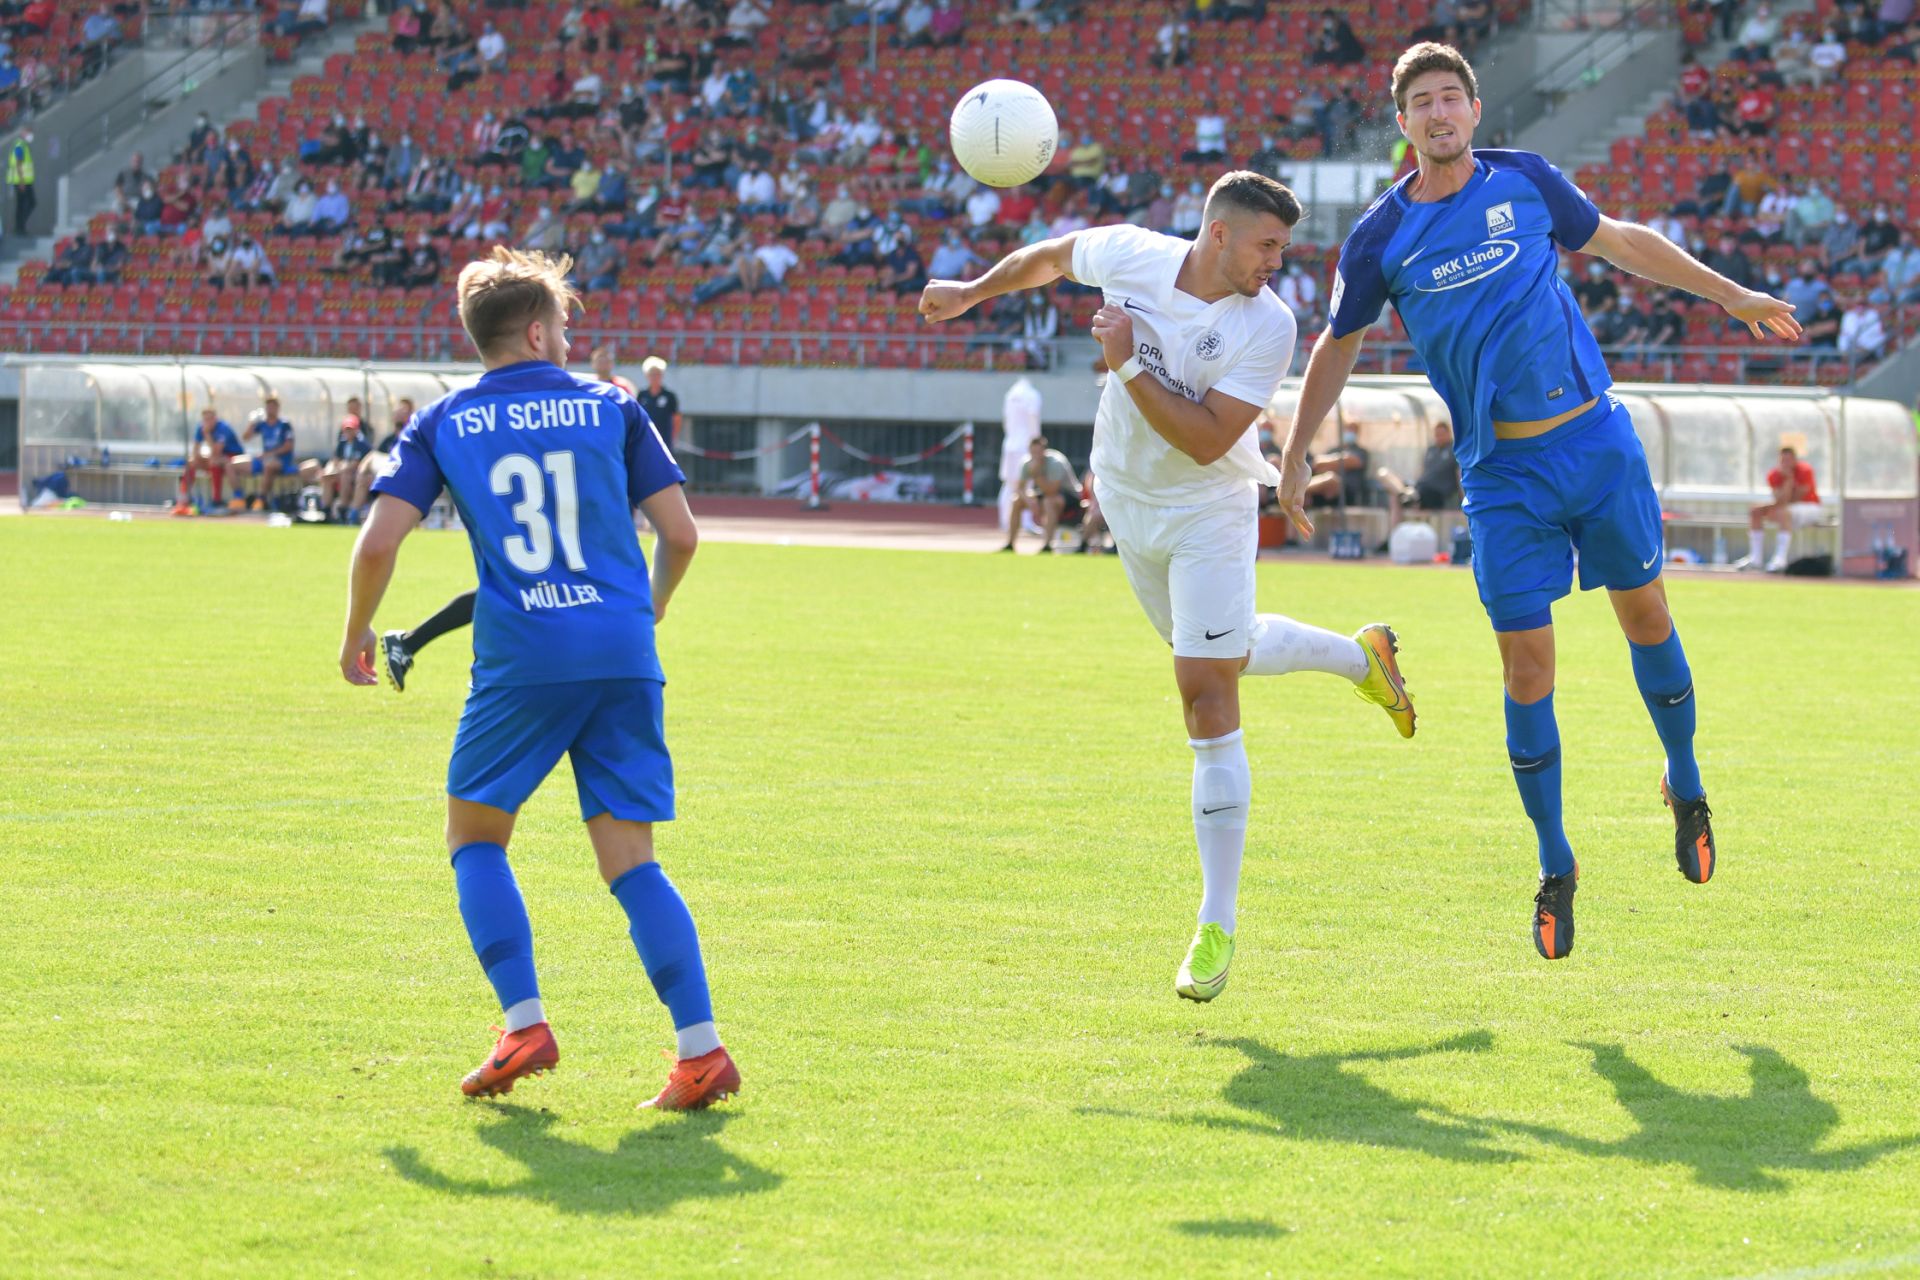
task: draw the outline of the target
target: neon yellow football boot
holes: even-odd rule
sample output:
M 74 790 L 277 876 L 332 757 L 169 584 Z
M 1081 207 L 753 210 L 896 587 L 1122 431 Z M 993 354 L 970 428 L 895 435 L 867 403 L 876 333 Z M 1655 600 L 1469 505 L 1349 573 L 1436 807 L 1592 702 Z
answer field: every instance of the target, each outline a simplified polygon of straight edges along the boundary
M 1176 977 L 1176 992 L 1180 997 L 1199 1002 L 1211 1001 L 1223 990 L 1228 978 L 1234 947 L 1233 938 L 1217 923 L 1209 922 L 1199 927 Z
M 1415 733 L 1416 713 L 1397 665 L 1397 636 L 1385 623 L 1368 624 L 1355 634 L 1354 639 L 1367 654 L 1369 669 L 1366 676 L 1354 686 L 1358 696 L 1385 709 L 1402 738 L 1412 738 Z

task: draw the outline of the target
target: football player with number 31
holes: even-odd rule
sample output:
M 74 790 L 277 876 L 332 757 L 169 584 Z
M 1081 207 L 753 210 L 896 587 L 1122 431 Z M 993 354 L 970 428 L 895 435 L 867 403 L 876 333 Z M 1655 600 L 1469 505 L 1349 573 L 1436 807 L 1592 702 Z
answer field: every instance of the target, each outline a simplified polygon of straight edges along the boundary
M 1171 651 L 1194 761 L 1191 809 L 1204 883 L 1197 930 L 1174 984 L 1180 997 L 1206 1002 L 1224 989 L 1234 948 L 1237 891 L 1251 803 L 1251 777 L 1241 729 L 1238 683 L 1243 677 L 1313 670 L 1344 676 L 1363 698 L 1384 707 L 1402 736 L 1414 735 L 1415 715 L 1396 664 L 1396 638 L 1385 624 L 1371 624 L 1350 637 L 1254 609 L 1258 488 L 1280 479 L 1259 449 L 1254 424 L 1288 370 L 1296 342 L 1296 319 L 1267 284 L 1277 270 L 1303 209 L 1289 188 L 1262 175 L 1235 170 L 1216 181 L 1205 204 L 1201 232 L 1191 241 L 1124 224 L 1081 230 L 1014 250 L 977 281 L 930 281 L 919 308 L 929 322 L 947 321 L 1007 292 L 1046 287 L 1063 277 L 1102 289 L 1105 301 L 1091 324 L 1111 371 L 1097 409 L 1092 459 L 1097 495 L 1137 599 Z
M 663 737 L 662 675 L 654 635 L 698 542 L 680 471 L 646 412 L 623 389 L 567 373 L 569 317 L 579 301 L 566 281 L 569 260 L 498 248 L 461 271 L 457 286 L 460 318 L 487 371 L 479 380 L 420 411 L 401 433 L 354 551 L 340 669 L 350 684 L 375 685 L 373 617 L 391 578 L 399 546 L 446 488 L 468 529 L 477 569 L 472 684 L 448 762 L 446 836 L 461 912 L 472 946 L 503 1010 L 504 1028 L 491 1054 L 461 1082 L 468 1096 L 508 1093 L 519 1078 L 551 1068 L 559 1058 L 536 978 L 529 916 L 505 854 L 520 809 L 565 753 L 570 757 L 583 820 L 602 875 L 630 923 L 629 933 L 656 993 L 673 1015 L 679 1059 L 653 1108 L 695 1109 L 739 1090 L 740 1076 L 715 1029 L 701 949 L 687 905 L 654 858 L 653 826 L 674 818 L 673 769 Z M 637 506 L 659 533 L 651 577 L 633 522 Z

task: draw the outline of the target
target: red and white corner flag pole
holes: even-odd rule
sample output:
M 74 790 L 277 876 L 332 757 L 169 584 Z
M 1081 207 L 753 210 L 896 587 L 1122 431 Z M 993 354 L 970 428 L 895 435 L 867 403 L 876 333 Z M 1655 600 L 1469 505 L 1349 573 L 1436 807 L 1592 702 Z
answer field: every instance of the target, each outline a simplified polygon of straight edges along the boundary
M 816 422 L 809 428 L 809 496 L 806 506 L 811 510 L 821 509 L 820 485 L 821 425 Z

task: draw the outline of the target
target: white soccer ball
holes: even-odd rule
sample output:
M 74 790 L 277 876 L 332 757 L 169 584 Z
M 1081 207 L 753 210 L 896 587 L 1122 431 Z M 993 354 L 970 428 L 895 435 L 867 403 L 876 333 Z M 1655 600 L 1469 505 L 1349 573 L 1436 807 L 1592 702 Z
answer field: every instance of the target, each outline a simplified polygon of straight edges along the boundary
M 950 122 L 950 146 L 957 161 L 970 176 L 989 186 L 1001 188 L 1018 186 L 1039 176 L 1051 162 L 1058 144 L 1057 118 L 1049 102 L 1039 90 L 1018 80 L 994 79 L 970 88 L 953 110 Z

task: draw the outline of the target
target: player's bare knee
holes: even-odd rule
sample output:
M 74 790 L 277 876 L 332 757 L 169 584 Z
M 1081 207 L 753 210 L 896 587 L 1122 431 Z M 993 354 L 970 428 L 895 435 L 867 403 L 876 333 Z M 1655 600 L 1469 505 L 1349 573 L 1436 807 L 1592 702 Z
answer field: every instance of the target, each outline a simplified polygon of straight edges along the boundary
M 1551 650 L 1544 651 L 1537 645 L 1521 643 L 1507 646 L 1503 651 L 1503 671 L 1506 691 L 1515 702 L 1525 705 L 1540 701 L 1553 691 L 1554 665 Z
M 1232 659 L 1193 666 L 1178 673 L 1186 720 L 1191 737 L 1204 739 L 1222 736 L 1239 728 L 1238 677 L 1237 665 Z

